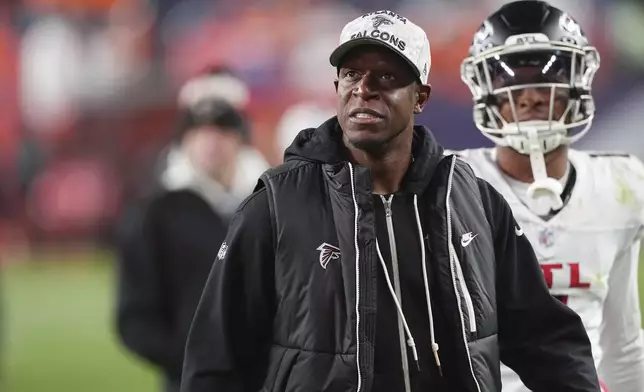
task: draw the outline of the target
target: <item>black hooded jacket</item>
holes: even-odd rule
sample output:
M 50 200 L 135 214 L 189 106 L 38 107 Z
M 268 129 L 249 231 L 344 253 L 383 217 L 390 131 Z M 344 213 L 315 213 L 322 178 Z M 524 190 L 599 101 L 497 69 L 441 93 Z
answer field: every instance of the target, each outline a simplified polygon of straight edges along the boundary
M 600 391 L 588 339 L 578 315 L 550 296 L 531 246 L 516 223 L 505 200 L 488 183 L 476 178 L 469 167 L 454 156 L 443 157 L 443 150 L 425 127 L 414 127 L 413 160 L 399 193 L 382 197 L 372 194 L 369 169 L 346 162 L 341 147 L 341 130 L 335 117 L 318 128 L 302 131 L 286 153 L 286 163 L 263 174 L 257 190 L 238 210 L 212 269 L 189 334 L 182 381 L 182 392 L 244 391 L 467 391 L 478 392 L 501 391 L 499 360 L 503 361 L 518 373 L 526 385 L 536 392 Z M 431 345 L 436 342 L 439 366 Z

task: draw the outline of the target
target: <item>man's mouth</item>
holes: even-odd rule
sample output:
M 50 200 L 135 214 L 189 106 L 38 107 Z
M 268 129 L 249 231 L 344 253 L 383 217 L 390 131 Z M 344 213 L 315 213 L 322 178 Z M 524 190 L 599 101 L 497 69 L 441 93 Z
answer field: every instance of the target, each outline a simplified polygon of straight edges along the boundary
M 384 120 L 384 116 L 377 112 L 371 109 L 355 109 L 351 111 L 349 117 L 352 122 L 360 124 L 372 124 L 380 122 Z

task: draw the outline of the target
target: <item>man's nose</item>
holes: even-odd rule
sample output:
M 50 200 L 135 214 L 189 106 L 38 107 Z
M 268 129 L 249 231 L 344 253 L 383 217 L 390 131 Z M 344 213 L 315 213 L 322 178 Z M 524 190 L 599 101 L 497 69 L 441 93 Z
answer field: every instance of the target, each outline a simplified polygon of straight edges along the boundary
M 370 73 L 366 73 L 359 81 L 356 85 L 353 91 L 354 96 L 358 97 L 364 100 L 370 100 L 378 97 L 375 77 Z
M 518 108 L 523 110 L 536 108 L 547 103 L 550 93 L 545 89 L 529 88 L 525 88 L 520 90 L 516 93 L 516 103 Z

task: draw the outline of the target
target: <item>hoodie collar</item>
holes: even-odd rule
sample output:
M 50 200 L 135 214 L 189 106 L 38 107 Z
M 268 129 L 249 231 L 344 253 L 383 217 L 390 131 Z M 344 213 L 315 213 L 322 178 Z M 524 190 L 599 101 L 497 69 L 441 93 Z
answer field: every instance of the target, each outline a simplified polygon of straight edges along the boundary
M 198 170 L 190 161 L 187 155 L 180 148 L 176 147 L 170 150 L 167 156 L 167 165 L 164 171 L 161 175 L 161 182 L 164 188 L 168 191 L 173 191 L 188 190 L 195 193 L 210 205 L 216 213 L 228 216 L 233 214 L 244 197 L 234 193 L 225 189 L 223 185 Z
M 316 129 L 312 128 L 301 131 L 290 146 L 285 150 L 284 162 L 296 160 L 312 162 L 323 164 L 336 164 L 348 162 L 343 151 L 342 130 L 336 117 L 332 117 Z M 419 194 L 423 192 L 431 180 L 438 164 L 443 157 L 443 147 L 439 145 L 429 129 L 420 125 L 415 125 L 412 146 L 412 153 L 413 159 L 403 179 L 403 191 Z

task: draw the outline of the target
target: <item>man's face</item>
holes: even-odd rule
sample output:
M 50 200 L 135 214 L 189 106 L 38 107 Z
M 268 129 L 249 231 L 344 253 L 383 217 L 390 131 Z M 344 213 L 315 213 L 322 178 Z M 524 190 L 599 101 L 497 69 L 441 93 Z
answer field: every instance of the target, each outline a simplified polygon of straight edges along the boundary
M 233 131 L 220 129 L 213 126 L 204 126 L 191 130 L 185 135 L 183 145 L 187 152 L 192 163 L 204 172 L 210 175 L 218 173 L 236 160 L 238 152 L 242 144 L 241 136 Z
M 516 108 L 517 118 L 514 117 L 510 103 L 510 99 L 509 94 L 500 94 L 496 95 L 499 112 L 503 119 L 509 123 L 513 123 L 517 121 L 543 120 L 548 121 L 550 116 L 550 103 L 552 91 L 550 87 L 544 87 L 542 88 L 523 88 L 512 91 L 512 97 Z M 514 69 L 514 77 L 511 78 L 506 75 L 501 75 L 495 78 L 493 82 L 493 88 L 499 88 L 522 84 L 545 83 L 567 83 L 567 80 L 555 80 L 552 78 L 546 78 L 542 73 L 542 68 L 532 67 L 523 67 Z M 552 121 L 558 121 L 564 113 L 568 104 L 568 91 L 561 88 L 555 88 L 554 103 L 552 110 Z
M 378 149 L 407 129 L 411 129 L 413 125 L 414 111 L 419 112 L 429 99 L 430 87 L 419 85 L 410 65 L 392 51 L 382 47 L 366 45 L 355 49 L 346 55 L 339 67 L 338 79 L 335 83 L 338 97 L 337 106 L 338 120 L 347 140 L 355 147 L 364 150 Z

